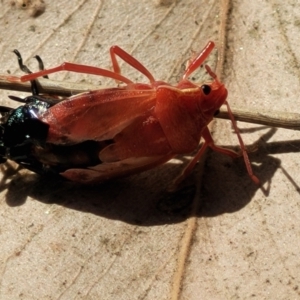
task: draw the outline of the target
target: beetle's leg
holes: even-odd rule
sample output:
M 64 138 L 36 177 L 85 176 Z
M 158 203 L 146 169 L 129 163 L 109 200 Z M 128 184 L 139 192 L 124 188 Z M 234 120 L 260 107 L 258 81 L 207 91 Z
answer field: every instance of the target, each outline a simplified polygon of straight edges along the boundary
M 131 55 L 118 46 L 115 45 L 110 48 L 110 54 L 114 72 L 121 75 L 121 71 L 119 65 L 117 61 L 116 56 L 118 56 L 127 63 L 134 68 L 140 72 L 148 78 L 150 82 L 151 83 L 155 82 L 155 80 L 151 73 L 136 59 Z
M 18 63 L 20 68 L 23 72 L 27 74 L 31 74 L 33 72 L 23 63 L 23 59 L 20 53 L 16 48 L 13 52 L 15 53 L 18 59 Z M 37 83 L 35 80 L 31 80 L 31 86 L 32 94 L 34 95 L 38 95 L 39 93 Z M 44 70 L 44 64 L 40 56 L 36 55 L 35 58 L 37 59 L 39 67 L 39 71 Z M 43 76 L 44 78 L 48 78 L 48 76 Z
M 23 72 L 27 74 L 31 74 L 32 73 L 29 68 L 25 65 L 24 65 L 22 57 L 20 53 L 16 48 L 13 52 L 15 53 L 18 59 L 18 63 L 20 68 Z M 38 95 L 39 93 L 37 83 L 35 80 L 31 80 L 31 90 L 33 95 Z
M 211 41 L 207 43 L 207 44 L 201 52 L 197 55 L 195 57 L 189 64 L 185 71 L 185 72 L 183 75 L 183 79 L 185 79 L 191 75 L 194 71 L 200 67 L 200 66 L 205 60 L 211 52 L 213 49 L 215 45 L 214 42 Z
M 40 72 L 41 70 L 45 70 L 44 66 L 44 62 L 43 61 L 39 55 L 37 55 L 33 57 L 38 61 L 38 63 Z M 48 79 L 50 78 L 46 75 L 44 76 L 42 77 Z
M 16 55 L 18 59 L 19 68 L 25 73 L 28 74 L 32 73 L 29 68 L 25 65 L 23 63 L 23 59 L 20 53 L 16 48 L 14 51 L 13 49 L 13 51 Z
M 97 75 L 110 78 L 129 84 L 133 83 L 132 81 L 125 77 L 121 75 L 111 71 L 105 69 L 89 66 L 71 63 L 65 62 L 60 65 L 60 66 L 25 75 L 20 78 L 21 82 L 30 81 L 40 77 L 61 71 L 68 71 L 78 73 L 82 73 L 94 75 Z M 9 79 L 7 80 L 13 81 L 11 82 L 17 81 L 20 79 L 12 76 L 7 78 Z

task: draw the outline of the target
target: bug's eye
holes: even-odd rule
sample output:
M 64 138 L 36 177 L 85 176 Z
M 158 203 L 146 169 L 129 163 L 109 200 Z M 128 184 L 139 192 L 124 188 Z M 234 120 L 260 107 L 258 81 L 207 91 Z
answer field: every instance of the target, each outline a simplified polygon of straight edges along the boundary
M 211 89 L 209 85 L 202 85 L 201 88 L 203 92 L 205 95 L 209 95 L 211 91 Z

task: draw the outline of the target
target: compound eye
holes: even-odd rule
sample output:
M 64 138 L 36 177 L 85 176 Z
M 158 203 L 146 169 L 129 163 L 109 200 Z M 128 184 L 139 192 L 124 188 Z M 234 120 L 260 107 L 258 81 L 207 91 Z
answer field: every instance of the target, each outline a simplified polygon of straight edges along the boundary
M 211 89 L 209 85 L 202 85 L 201 88 L 203 92 L 205 95 L 209 95 L 211 91 Z

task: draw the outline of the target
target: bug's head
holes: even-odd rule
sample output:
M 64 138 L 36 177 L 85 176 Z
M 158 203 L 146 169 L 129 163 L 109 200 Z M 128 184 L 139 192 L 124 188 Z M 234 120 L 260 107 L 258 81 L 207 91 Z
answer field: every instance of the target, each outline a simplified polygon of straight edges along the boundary
M 217 77 L 215 73 L 211 70 L 209 66 L 206 65 L 205 67 L 208 73 L 213 79 L 213 81 L 209 83 L 202 84 L 200 87 L 202 91 L 201 104 L 201 110 L 207 115 L 211 115 L 211 116 L 215 115 L 215 114 L 224 103 L 226 100 L 228 92 L 223 83 L 220 82 Z

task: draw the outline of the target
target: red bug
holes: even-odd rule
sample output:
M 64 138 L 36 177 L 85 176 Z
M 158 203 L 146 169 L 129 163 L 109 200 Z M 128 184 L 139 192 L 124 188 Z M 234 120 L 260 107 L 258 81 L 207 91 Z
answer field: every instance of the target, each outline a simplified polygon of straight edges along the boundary
M 132 56 L 117 46 L 110 47 L 110 54 L 114 71 L 88 66 L 69 63 L 64 63 L 57 67 L 22 76 L 21 81 L 35 80 L 39 77 L 60 71 L 68 71 L 98 75 L 108 77 L 126 84 L 118 87 L 91 91 L 73 96 L 47 108 L 36 116 L 40 122 L 48 127 L 47 133 L 42 143 L 37 136 L 31 146 L 30 154 L 36 161 L 41 162 L 45 169 L 50 168 L 54 165 L 63 165 L 60 153 L 67 149 L 68 155 L 78 154 L 79 150 L 75 147 L 91 140 L 97 144 L 95 150 L 98 160 L 77 165 L 73 164 L 57 169 L 61 175 L 71 180 L 84 183 L 93 183 L 150 169 L 167 161 L 176 155 L 190 153 L 197 148 L 201 137 L 203 136 L 204 142 L 200 149 L 181 174 L 176 180 L 176 184 L 189 174 L 207 147 L 235 158 L 240 156 L 239 153 L 215 145 L 207 126 L 224 103 L 226 106 L 239 140 L 242 152 L 249 175 L 254 182 L 259 184 L 258 178 L 253 174 L 246 150 L 227 101 L 227 91 L 224 84 L 220 82 L 214 72 L 206 64 L 205 69 L 213 79 L 211 83 L 195 84 L 187 79 L 195 70 L 201 66 L 214 47 L 214 42 L 209 42 L 203 50 L 191 60 L 181 79 L 175 87 L 163 81 L 156 81 L 148 70 Z M 135 83 L 122 75 L 116 58 L 118 56 L 149 79 L 149 83 Z M 20 80 L 16 76 L 9 80 Z

